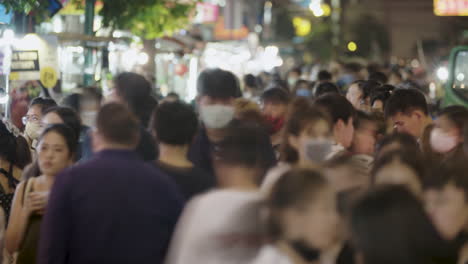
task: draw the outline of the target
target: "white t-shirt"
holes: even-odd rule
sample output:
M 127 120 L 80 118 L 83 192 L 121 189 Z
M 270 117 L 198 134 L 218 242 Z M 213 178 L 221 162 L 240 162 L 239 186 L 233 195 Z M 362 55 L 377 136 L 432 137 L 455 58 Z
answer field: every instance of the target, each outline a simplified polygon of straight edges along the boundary
M 278 248 L 271 245 L 265 245 L 260 251 L 258 255 L 250 264 L 293 264 L 289 257 L 282 253 Z
M 249 263 L 257 254 L 262 245 L 264 231 L 260 216 L 260 210 L 263 200 L 260 192 L 227 190 L 215 190 L 194 198 L 186 207 L 177 226 L 170 248 L 166 264 L 194 264 Z

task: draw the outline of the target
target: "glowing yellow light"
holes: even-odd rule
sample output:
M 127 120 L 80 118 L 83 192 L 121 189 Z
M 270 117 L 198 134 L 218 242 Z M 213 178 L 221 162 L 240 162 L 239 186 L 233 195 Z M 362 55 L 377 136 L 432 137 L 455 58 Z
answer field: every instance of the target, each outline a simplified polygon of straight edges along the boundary
M 357 44 L 354 42 L 352 41 L 348 43 L 347 47 L 349 51 L 354 52 L 358 49 Z
M 293 20 L 293 24 L 295 28 L 296 32 L 296 35 L 301 36 L 307 36 L 311 31 L 312 26 L 309 20 L 299 17 L 294 17 Z
M 321 6 L 321 8 L 323 11 L 323 16 L 327 17 L 331 15 L 331 9 L 330 5 L 329 5 L 325 3 L 324 2 Z

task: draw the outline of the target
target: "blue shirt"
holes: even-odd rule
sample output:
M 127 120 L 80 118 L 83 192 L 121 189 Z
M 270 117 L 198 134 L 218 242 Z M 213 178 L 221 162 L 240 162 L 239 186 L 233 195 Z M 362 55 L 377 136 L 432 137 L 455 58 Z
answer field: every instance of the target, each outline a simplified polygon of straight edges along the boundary
M 175 225 L 183 206 L 183 199 L 176 186 L 166 175 L 152 165 L 143 162 L 135 152 L 123 150 L 107 150 L 96 154 L 91 160 L 66 170 L 58 175 L 50 195 L 49 202 L 42 225 L 38 263 L 44 264 L 81 263 L 85 264 L 100 263 L 126 264 L 135 263 L 162 263 Z

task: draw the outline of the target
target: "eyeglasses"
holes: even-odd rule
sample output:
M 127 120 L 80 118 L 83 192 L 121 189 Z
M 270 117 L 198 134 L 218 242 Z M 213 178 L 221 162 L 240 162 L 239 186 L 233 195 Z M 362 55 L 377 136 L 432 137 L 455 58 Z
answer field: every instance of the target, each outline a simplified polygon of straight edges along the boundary
M 29 122 L 40 122 L 40 118 L 39 117 L 35 115 L 33 115 L 29 116 L 27 115 L 22 117 L 22 121 L 23 125 L 25 125 Z

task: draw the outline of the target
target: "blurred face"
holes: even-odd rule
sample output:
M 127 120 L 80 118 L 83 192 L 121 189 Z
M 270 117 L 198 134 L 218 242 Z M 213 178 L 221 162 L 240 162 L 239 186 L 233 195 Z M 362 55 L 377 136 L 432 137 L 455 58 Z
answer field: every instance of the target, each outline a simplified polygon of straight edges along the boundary
M 362 123 L 359 129 L 355 130 L 354 135 L 352 149 L 354 153 L 359 154 L 373 155 L 375 151 L 375 147 L 377 140 L 377 126 L 375 123 L 366 121 Z
M 435 226 L 443 237 L 448 240 L 453 240 L 466 226 L 468 222 L 468 204 L 466 201 L 465 194 L 463 190 L 450 183 L 441 190 L 430 189 L 425 194 L 426 208 Z
M 60 116 L 55 113 L 51 112 L 47 114 L 46 114 L 42 120 L 42 123 L 46 126 L 54 124 L 62 124 L 64 123 Z
M 305 127 L 305 129 L 301 132 L 299 136 L 291 136 L 289 140 L 290 140 L 290 145 L 298 151 L 299 155 L 299 159 L 303 161 L 309 160 L 306 147 L 304 147 L 308 145 L 309 141 L 314 139 L 319 140 L 327 140 L 331 139 L 331 133 L 329 124 L 324 120 L 319 120 Z
M 405 114 L 400 112 L 395 115 L 391 117 L 395 129 L 400 133 L 406 133 L 411 135 L 419 139 L 423 133 L 424 127 L 425 115 L 420 111 L 413 111 L 407 114 Z
M 360 89 L 358 84 L 354 84 L 350 86 L 347 92 L 346 97 L 351 104 L 357 109 L 360 109 L 362 103 L 363 95 L 362 91 Z
M 415 171 L 407 166 L 396 160 L 380 169 L 375 176 L 375 184 L 382 184 L 403 185 L 413 192 L 416 196 L 420 197 L 422 192 L 422 185 Z
M 440 116 L 435 122 L 435 126 L 431 133 L 430 143 L 432 148 L 435 152 L 442 153 L 447 153 L 451 151 L 456 148 L 459 144 L 463 142 L 463 138 L 460 130 L 454 123 L 445 116 Z
M 38 106 L 37 105 L 30 107 L 28 110 L 25 121 L 30 122 L 40 122 L 41 118 L 42 120 L 42 115 L 41 108 Z
M 321 250 L 326 250 L 335 245 L 339 237 L 339 217 L 336 208 L 336 194 L 330 186 L 326 186 L 317 193 L 313 195 L 313 200 L 306 203 L 304 207 L 286 209 L 285 216 L 285 230 L 289 240 L 302 240 L 312 247 Z
M 277 102 L 264 102 L 263 104 L 262 111 L 263 115 L 268 116 L 274 118 L 278 118 L 283 117 L 286 115 L 287 109 L 287 104 L 285 104 Z
M 341 120 L 340 120 L 335 124 L 334 133 L 335 140 L 344 147 L 348 149 L 351 145 L 353 140 L 354 135 L 354 131 L 353 118 L 349 118 L 348 122 L 346 123 Z
M 37 148 L 39 165 L 41 172 L 45 175 L 52 176 L 56 175 L 64 169 L 72 164 L 72 158 L 66 143 L 65 139 L 59 134 L 55 132 L 50 132 L 45 135 L 41 139 Z

